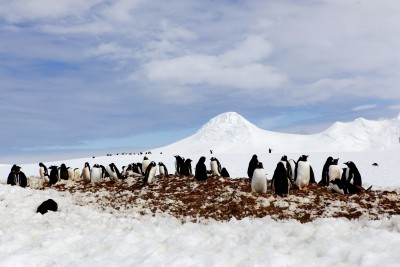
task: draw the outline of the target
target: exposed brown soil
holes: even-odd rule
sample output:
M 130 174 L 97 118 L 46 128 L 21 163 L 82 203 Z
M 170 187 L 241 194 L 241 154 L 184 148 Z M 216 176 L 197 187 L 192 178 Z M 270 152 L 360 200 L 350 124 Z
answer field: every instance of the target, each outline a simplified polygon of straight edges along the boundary
M 227 221 L 234 217 L 239 220 L 245 218 L 258 218 L 268 216 L 276 220 L 286 220 L 293 219 L 305 223 L 319 218 L 340 217 L 351 219 L 363 218 L 368 219 L 377 219 L 391 215 L 400 214 L 400 197 L 399 192 L 373 190 L 351 195 L 342 195 L 330 192 L 328 188 L 310 184 L 308 191 L 293 189 L 287 197 L 276 196 L 269 187 L 266 194 L 252 193 L 248 179 L 242 178 L 235 179 L 218 177 L 210 177 L 207 181 L 198 182 L 192 177 L 176 176 L 158 177 L 150 185 L 142 186 L 142 178 L 129 178 L 118 182 L 108 181 L 95 185 L 81 181 L 62 183 L 51 186 L 46 186 L 42 189 L 51 188 L 61 191 L 69 191 L 72 195 L 77 204 L 93 206 L 100 209 L 112 212 L 116 210 L 127 212 L 137 212 L 141 214 L 151 214 L 166 213 L 183 220 L 197 221 L 202 218 L 210 218 L 220 221 Z

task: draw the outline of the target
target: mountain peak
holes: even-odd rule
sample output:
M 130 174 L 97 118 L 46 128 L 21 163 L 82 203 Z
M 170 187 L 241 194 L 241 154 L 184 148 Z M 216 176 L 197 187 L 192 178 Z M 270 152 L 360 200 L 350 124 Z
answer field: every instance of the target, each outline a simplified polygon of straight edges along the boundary
M 234 112 L 225 112 L 213 118 L 205 124 L 198 130 L 197 135 L 200 135 L 200 139 L 206 140 L 215 139 L 213 140 L 231 139 L 229 140 L 235 139 L 239 136 L 249 136 L 251 133 L 251 129 L 258 128 L 255 126 L 238 113 Z

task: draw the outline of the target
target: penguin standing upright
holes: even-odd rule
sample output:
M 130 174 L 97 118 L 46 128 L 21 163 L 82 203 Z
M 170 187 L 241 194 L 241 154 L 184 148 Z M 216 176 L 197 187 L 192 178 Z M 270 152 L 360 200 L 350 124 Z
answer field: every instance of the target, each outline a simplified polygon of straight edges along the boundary
M 56 166 L 51 166 L 49 167 L 50 171 L 49 183 L 51 184 L 55 184 L 57 183 L 59 179 L 58 172 L 58 167 Z
M 157 166 L 155 162 L 153 161 L 149 163 L 146 169 L 145 175 L 144 179 L 143 184 L 144 185 L 151 183 L 154 179 L 156 175 L 157 170 Z
M 159 162 L 158 164 L 159 168 L 159 172 L 161 176 L 168 176 L 168 171 L 166 167 L 163 162 Z
M 348 182 L 351 183 L 351 180 L 353 180 L 353 182 L 352 184 L 356 186 L 362 186 L 362 180 L 361 175 L 359 171 L 354 163 L 355 162 L 349 161 L 344 163 L 344 164 L 348 166 L 349 170 Z
M 74 168 L 74 175 L 75 179 L 74 177 L 75 181 L 76 181 L 80 180 L 81 176 L 80 168 Z
M 258 162 L 258 158 L 257 155 L 253 155 L 249 163 L 247 173 L 251 183 L 251 180 L 252 182 L 253 173 L 256 168 L 259 161 Z
M 258 162 L 256 167 L 254 171 L 253 170 L 253 175 L 251 181 L 251 186 L 252 192 L 262 193 L 266 193 L 267 189 L 267 181 L 266 172 L 264 168 L 263 169 L 263 164 L 260 162 Z
M 292 170 L 291 166 L 288 160 L 286 155 L 284 155 L 283 157 L 282 155 L 280 162 L 282 162 L 284 166 L 287 173 L 287 177 L 292 177 L 294 169 Z
M 90 176 L 90 180 L 92 184 L 95 184 L 101 182 L 102 178 L 102 167 L 97 164 L 95 164 L 91 169 Z
M 26 187 L 27 185 L 27 179 L 25 174 L 20 170 L 21 168 L 21 167 L 14 164 L 12 167 L 7 180 L 7 184 L 9 184 L 13 186 L 15 185 L 23 187 Z
M 341 171 L 339 165 L 338 167 L 338 162 L 339 158 L 332 160 L 331 164 L 328 169 L 328 183 L 332 183 L 330 182 L 336 179 L 340 179 L 341 177 Z
M 290 178 L 291 182 L 294 183 L 295 175 L 295 170 L 296 164 L 295 160 L 291 159 L 289 159 L 288 162 L 290 166 L 291 170 L 291 174 L 289 178 Z
M 82 178 L 85 182 L 89 182 L 90 180 L 90 166 L 88 162 L 87 161 L 84 165 L 83 169 L 82 170 L 81 176 Z
M 213 157 L 211 157 L 210 166 L 212 175 L 221 176 L 221 165 L 217 158 Z
M 322 171 L 321 180 L 318 184 L 319 185 L 324 186 L 328 186 L 329 182 L 328 176 L 329 168 L 329 167 L 332 163 L 333 158 L 330 156 L 329 156 L 324 164 Z
M 142 162 L 142 174 L 144 175 L 148 166 L 151 162 L 145 155 Z
M 73 169 L 70 167 L 67 168 L 68 174 L 68 180 L 74 181 L 75 177 L 75 173 Z
M 272 180 L 272 188 L 277 195 L 285 195 L 289 194 L 291 183 L 288 175 L 287 170 L 284 165 L 285 165 L 281 160 L 277 165 L 276 170 L 275 168 L 274 174 Z
M 308 155 L 302 155 L 298 160 L 296 165 L 295 172 L 295 182 L 299 189 L 302 190 L 307 188 L 310 182 L 314 179 L 314 181 L 315 181 L 312 169 L 308 161 L 307 162 Z
M 49 181 L 49 176 L 47 167 L 42 163 L 39 163 L 39 170 L 40 178 L 46 182 L 48 183 Z
M 63 163 L 62 163 L 59 170 L 59 179 L 64 180 L 68 180 L 69 175 L 68 174 L 68 170 L 65 164 Z
M 202 156 L 199 160 L 197 164 L 196 163 L 195 172 L 195 179 L 199 181 L 203 181 L 207 179 L 207 171 L 205 163 L 206 159 L 206 157 Z
M 175 175 L 180 175 L 182 174 L 181 169 L 184 163 L 184 161 L 182 157 L 178 155 L 173 156 L 175 157 Z
M 182 167 L 181 165 L 181 174 L 185 176 L 193 175 L 192 174 L 192 168 L 191 164 L 192 160 L 188 158 L 184 162 Z

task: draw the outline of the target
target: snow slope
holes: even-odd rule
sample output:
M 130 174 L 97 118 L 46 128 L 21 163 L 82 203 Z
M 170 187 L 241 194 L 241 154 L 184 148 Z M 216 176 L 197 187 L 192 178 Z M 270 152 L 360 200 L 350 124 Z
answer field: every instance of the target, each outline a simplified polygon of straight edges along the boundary
M 348 123 L 337 122 L 323 132 L 309 135 L 304 135 L 281 133 L 264 130 L 257 127 L 240 115 L 234 112 L 228 112 L 219 115 L 212 119 L 202 127 L 195 134 L 180 141 L 153 151 L 162 151 L 174 153 L 205 153 L 211 150 L 220 153 L 263 153 L 270 148 L 275 152 L 285 153 L 294 152 L 306 153 L 311 152 L 356 151 L 389 151 L 391 150 L 400 151 L 400 145 L 399 141 L 400 133 L 400 116 L 391 120 L 375 121 L 371 121 L 360 118 Z

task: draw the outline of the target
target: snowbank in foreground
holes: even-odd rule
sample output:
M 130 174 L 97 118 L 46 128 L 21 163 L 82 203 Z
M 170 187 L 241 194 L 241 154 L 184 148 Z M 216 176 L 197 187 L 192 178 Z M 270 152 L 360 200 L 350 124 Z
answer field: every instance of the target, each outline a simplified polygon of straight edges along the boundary
M 223 222 L 208 221 L 182 224 L 176 219 L 169 217 L 142 217 L 137 214 L 116 213 L 112 214 L 76 205 L 68 192 L 60 192 L 53 190 L 38 191 L 33 189 L 0 185 L 0 266 L 266 266 L 396 266 L 400 260 L 398 249 L 400 245 L 400 215 L 376 221 L 350 221 L 346 219 L 319 219 L 310 223 L 302 224 L 296 221 L 277 222 L 269 218 Z M 42 215 L 35 213 L 37 206 L 47 198 L 53 198 L 59 205 L 59 211 Z

